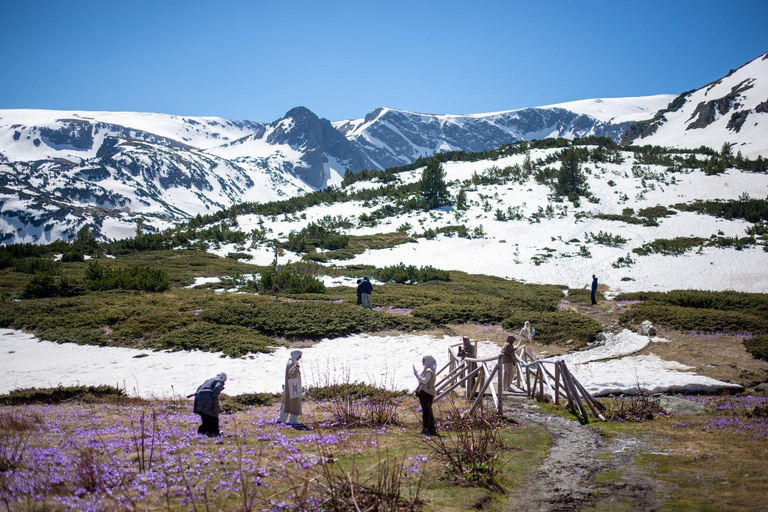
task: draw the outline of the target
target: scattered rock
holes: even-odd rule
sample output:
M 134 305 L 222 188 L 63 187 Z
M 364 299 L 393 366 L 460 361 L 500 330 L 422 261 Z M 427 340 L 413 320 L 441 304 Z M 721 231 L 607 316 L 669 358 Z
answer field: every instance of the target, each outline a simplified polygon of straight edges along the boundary
M 673 396 L 668 396 L 664 395 L 659 398 L 659 405 L 667 412 L 682 415 L 700 414 L 706 411 L 706 407 L 704 404 L 683 399 Z
M 608 340 L 607 335 L 603 332 L 600 333 L 595 336 L 595 341 L 600 342 L 604 342 Z
M 654 336 L 658 333 L 652 323 L 648 320 L 641 322 L 639 329 L 639 334 L 647 336 Z
M 756 387 L 756 391 L 764 392 L 768 392 L 768 382 L 760 384 Z
M 147 357 L 150 355 L 145 353 L 141 353 L 134 356 L 132 357 L 135 358 L 142 358 Z

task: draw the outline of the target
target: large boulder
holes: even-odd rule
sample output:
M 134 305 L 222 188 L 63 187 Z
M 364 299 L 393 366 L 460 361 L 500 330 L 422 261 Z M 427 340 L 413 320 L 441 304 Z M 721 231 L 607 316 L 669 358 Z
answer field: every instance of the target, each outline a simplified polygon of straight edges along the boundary
M 680 398 L 673 396 L 667 396 L 665 395 L 660 397 L 659 404 L 666 412 L 679 415 L 683 415 L 700 414 L 706 411 L 706 406 L 703 404 Z

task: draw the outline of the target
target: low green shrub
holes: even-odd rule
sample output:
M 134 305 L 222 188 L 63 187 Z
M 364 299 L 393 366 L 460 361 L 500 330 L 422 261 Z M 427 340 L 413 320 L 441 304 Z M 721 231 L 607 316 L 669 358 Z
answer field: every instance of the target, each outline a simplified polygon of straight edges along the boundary
M 87 402 L 91 402 L 122 397 L 126 395 L 124 390 L 114 386 L 105 385 L 93 386 L 60 386 L 51 388 L 30 388 L 16 389 L 7 394 L 0 395 L 0 404 L 10 406 L 39 403 L 48 404 L 56 404 L 66 400 L 71 400 L 75 399 Z
M 638 216 L 643 217 L 649 219 L 655 220 L 659 218 L 663 218 L 668 217 L 677 213 L 676 211 L 661 205 L 656 205 L 658 206 L 643 208 L 638 211 Z
M 77 251 L 69 251 L 62 255 L 61 261 L 65 263 L 76 262 L 84 262 L 85 260 L 83 252 Z
M 414 317 L 421 318 L 433 324 L 442 325 L 453 323 L 464 323 L 468 322 L 487 323 L 497 323 L 502 319 L 507 311 L 477 304 L 440 304 L 415 307 L 412 313 Z
M 239 395 L 231 396 L 223 394 L 220 398 L 220 405 L 223 412 L 229 414 L 243 411 L 249 407 L 269 406 L 281 402 L 282 397 L 282 393 L 245 393 Z
M 21 294 L 22 299 L 37 299 L 57 297 L 70 297 L 80 295 L 86 292 L 82 283 L 74 279 L 70 279 L 65 276 L 55 276 L 48 272 L 42 272 L 34 275 L 30 278 Z
M 251 254 L 239 252 L 231 252 L 226 255 L 226 257 L 235 260 L 251 260 L 254 258 Z
M 30 258 L 21 258 L 13 259 L 12 264 L 14 271 L 29 274 L 45 273 L 56 274 L 60 273 L 60 263 L 47 258 L 38 258 L 32 257 Z
M 627 239 L 619 235 L 614 235 L 607 232 L 600 231 L 597 233 L 585 233 L 585 242 L 590 243 L 594 243 L 611 247 L 617 247 L 621 246 L 627 242 Z
M 405 265 L 401 263 L 397 265 L 385 267 L 375 271 L 371 274 L 378 280 L 384 282 L 393 282 L 401 284 L 412 284 L 431 281 L 450 281 L 450 276 L 448 272 L 436 269 L 430 266 L 418 267 L 411 265 Z
M 274 340 L 244 327 L 233 325 L 220 325 L 201 321 L 174 330 L 168 333 L 147 341 L 144 345 L 150 348 L 166 350 L 199 350 L 211 352 L 220 352 L 231 357 L 240 357 L 249 353 L 270 353 L 274 351 L 274 347 L 282 344 Z
M 261 273 L 258 288 L 262 293 L 272 293 L 279 292 L 293 294 L 311 293 L 322 294 L 326 291 L 324 284 L 311 274 L 300 272 L 293 267 L 286 267 L 276 273 L 273 267 L 269 267 Z
M 564 297 L 565 300 L 576 303 L 591 303 L 591 290 L 586 288 L 580 289 L 569 289 L 567 297 Z M 597 300 L 604 300 L 604 296 L 601 292 L 597 292 L 596 297 Z
M 645 292 L 623 293 L 618 296 L 616 300 L 636 300 L 689 308 L 710 309 L 751 313 L 762 312 L 768 315 L 768 295 L 764 294 L 738 292 L 732 291 L 722 291 L 718 292 L 697 290 L 675 290 L 667 292 Z
M 409 391 L 390 391 L 367 383 L 363 383 L 355 381 L 350 383 L 339 383 L 313 387 L 309 387 L 305 391 L 307 398 L 317 402 L 322 402 L 340 398 L 358 399 L 381 395 L 391 397 L 404 396 Z
M 378 314 L 352 305 L 317 302 L 300 302 L 270 301 L 249 305 L 234 304 L 230 306 L 220 305 L 201 314 L 202 319 L 208 322 L 225 325 L 237 325 L 246 327 L 264 335 L 306 339 L 317 339 L 349 335 L 353 333 L 376 331 L 379 325 Z
M 693 203 L 683 203 L 674 205 L 675 208 L 681 211 L 692 211 L 701 214 L 705 214 L 727 219 L 743 219 L 753 223 L 768 220 L 768 200 L 764 199 L 757 199 L 745 198 L 737 200 L 709 200 L 705 201 L 697 200 Z
M 702 247 L 706 244 L 707 239 L 696 237 L 679 237 L 672 239 L 657 239 L 642 245 L 641 247 L 635 248 L 632 251 L 639 255 L 659 254 L 666 255 L 681 255 L 690 250 L 697 247 Z
M 726 311 L 711 309 L 694 308 L 648 303 L 641 303 L 636 305 L 622 315 L 622 322 L 626 324 L 638 324 L 645 320 L 649 320 L 658 326 L 683 331 L 698 331 L 734 334 L 747 332 L 752 333 L 768 333 L 768 317 L 762 314 L 751 314 L 740 311 Z
M 750 338 L 744 338 L 743 343 L 747 351 L 756 358 L 762 359 L 768 361 L 768 335 L 757 335 Z
M 126 268 L 114 267 L 103 265 L 96 261 L 90 261 L 87 267 L 84 280 L 87 287 L 93 291 L 102 291 L 119 289 L 152 292 L 164 291 L 170 289 L 170 280 L 167 271 L 147 265 L 132 266 Z
M 569 340 L 582 344 L 593 341 L 598 334 L 603 331 L 602 325 L 592 318 L 569 311 L 560 311 L 556 312 L 520 312 L 512 314 L 502 321 L 502 327 L 512 333 L 517 333 L 526 321 L 530 321 L 536 332 L 534 337 L 537 342 L 544 344 L 563 344 Z

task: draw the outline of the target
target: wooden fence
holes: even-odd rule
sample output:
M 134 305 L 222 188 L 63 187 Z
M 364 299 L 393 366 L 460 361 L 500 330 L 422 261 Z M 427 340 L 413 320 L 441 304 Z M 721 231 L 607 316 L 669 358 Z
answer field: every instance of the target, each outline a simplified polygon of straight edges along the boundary
M 573 412 L 581 415 L 585 420 L 589 419 L 588 408 L 593 417 L 605 421 L 605 407 L 590 394 L 568 369 L 564 361 L 535 360 L 524 362 L 517 358 L 512 368 L 511 386 L 504 391 L 504 367 L 501 356 L 483 359 L 475 358 L 459 358 L 449 348 L 449 362 L 437 372 L 436 391 L 436 401 L 461 386 L 468 401 L 474 399 L 470 412 L 475 410 L 489 391 L 498 414 L 503 414 L 503 392 L 521 395 L 540 401 L 550 398 L 556 404 L 566 401 L 569 409 Z

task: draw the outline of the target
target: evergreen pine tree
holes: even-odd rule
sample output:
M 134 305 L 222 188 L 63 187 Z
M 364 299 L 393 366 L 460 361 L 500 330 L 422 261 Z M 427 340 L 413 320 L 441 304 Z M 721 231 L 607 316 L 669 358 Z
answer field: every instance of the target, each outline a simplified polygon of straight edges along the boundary
M 466 191 L 462 186 L 458 192 L 455 198 L 454 203 L 457 210 L 467 210 L 467 198 Z
M 436 158 L 432 158 L 428 162 L 426 167 L 423 172 L 419 187 L 421 197 L 426 210 L 430 210 L 445 205 L 450 204 L 449 196 L 445 179 L 446 174 L 441 164 Z
M 564 150 L 561 157 L 561 167 L 557 174 L 557 193 L 564 196 L 579 195 L 584 191 L 586 181 L 581 169 L 580 158 L 577 150 L 571 147 Z

